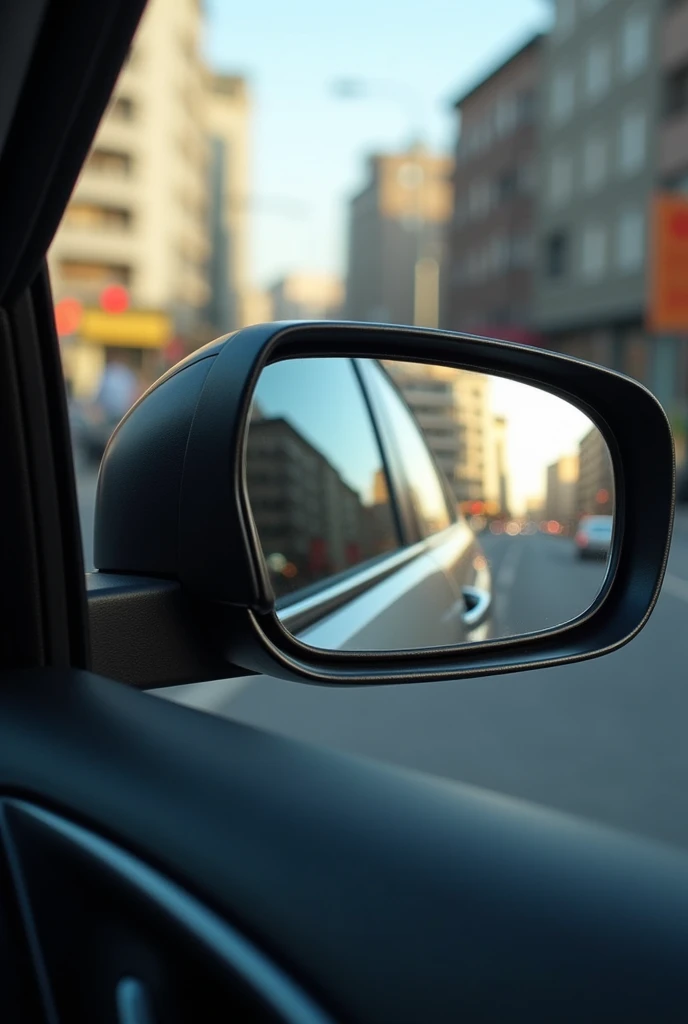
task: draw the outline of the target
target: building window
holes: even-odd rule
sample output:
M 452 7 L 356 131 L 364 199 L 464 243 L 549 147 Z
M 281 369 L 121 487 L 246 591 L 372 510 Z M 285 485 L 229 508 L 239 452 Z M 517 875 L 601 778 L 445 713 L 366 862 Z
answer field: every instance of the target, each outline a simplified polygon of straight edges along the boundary
M 575 4 L 576 0 L 557 0 L 556 5 L 555 35 L 561 38 L 570 34 L 575 26 Z
M 130 227 L 132 218 L 130 210 L 122 207 L 103 206 L 99 204 L 76 201 L 72 201 L 67 208 L 64 217 L 64 222 L 69 225 L 80 228 L 90 228 L 124 230 Z
M 135 105 L 132 99 L 124 96 L 117 96 L 114 100 L 111 106 L 110 111 L 111 116 L 119 120 L 130 121 L 134 119 L 135 113 Z
M 494 126 L 497 137 L 501 137 L 507 134 L 513 130 L 516 124 L 517 118 L 517 107 L 512 96 L 502 96 L 497 101 L 494 111 Z
M 518 173 L 517 168 L 511 167 L 501 172 L 498 176 L 496 182 L 496 196 L 497 202 L 505 202 L 512 198 L 517 194 L 518 188 Z
M 411 189 L 415 189 L 423 184 L 424 176 L 423 168 L 419 165 L 414 163 L 404 163 L 399 168 L 397 174 L 397 180 L 404 188 Z
M 602 187 L 606 178 L 607 170 L 607 144 L 605 138 L 600 135 L 588 137 L 584 147 L 583 160 L 583 183 L 586 190 L 592 192 Z
M 132 277 L 132 269 L 129 265 L 105 263 L 94 261 L 62 260 L 59 265 L 59 270 L 62 281 L 77 285 L 96 287 L 114 283 L 130 286 Z
M 517 94 L 516 101 L 516 120 L 519 125 L 524 125 L 532 123 L 536 118 L 537 102 L 535 90 L 523 90 Z
M 591 44 L 586 54 L 585 67 L 585 89 L 587 99 L 591 102 L 597 101 L 608 92 L 611 78 L 611 58 L 609 46 L 605 43 L 597 41 Z
M 469 217 L 473 220 L 478 219 L 484 216 L 489 212 L 491 204 L 491 192 L 490 183 L 483 179 L 479 179 L 470 184 L 468 192 L 468 207 Z
M 667 76 L 665 81 L 664 104 L 664 108 L 667 115 L 675 115 L 683 112 L 688 106 L 688 65 L 687 64 Z
M 599 278 L 605 272 L 607 261 L 607 243 L 606 232 L 602 224 L 587 225 L 582 234 L 581 243 L 581 276 L 588 280 Z
M 98 173 L 107 173 L 123 177 L 129 176 L 132 169 L 132 158 L 130 154 L 106 149 L 96 148 L 91 151 L 86 166 L 89 171 L 94 171 Z
M 516 269 L 523 269 L 531 266 L 533 259 L 533 240 L 531 235 L 523 233 L 512 236 L 511 241 L 511 245 L 510 266 Z
M 622 173 L 628 175 L 635 173 L 643 167 L 645 161 L 646 143 L 646 117 L 644 111 L 632 110 L 624 114 L 621 123 L 619 141 L 619 166 Z
M 573 167 L 570 155 L 560 153 L 554 155 L 550 163 L 548 189 L 549 202 L 553 206 L 560 206 L 565 204 L 570 200 L 573 189 Z
M 545 240 L 545 275 L 551 279 L 559 279 L 567 274 L 569 254 L 569 240 L 566 231 L 559 230 L 551 233 Z
M 572 70 L 562 69 L 555 73 L 553 77 L 550 98 L 550 113 L 552 121 L 556 124 L 560 124 L 566 121 L 572 115 L 574 107 L 574 78 Z
M 618 221 L 616 235 L 616 267 L 624 273 L 632 273 L 641 270 L 644 262 L 645 228 L 643 212 L 639 209 L 629 209 L 622 212 Z
M 621 35 L 621 66 L 623 74 L 629 78 L 637 74 L 646 66 L 649 57 L 650 35 L 650 25 L 647 13 L 638 11 L 628 13 L 623 23 Z

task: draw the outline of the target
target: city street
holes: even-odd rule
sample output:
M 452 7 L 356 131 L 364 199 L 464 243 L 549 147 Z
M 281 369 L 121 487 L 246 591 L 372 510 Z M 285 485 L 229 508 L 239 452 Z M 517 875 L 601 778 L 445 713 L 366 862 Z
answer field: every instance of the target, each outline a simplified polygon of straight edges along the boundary
M 296 737 L 475 784 L 579 814 L 688 847 L 688 513 L 678 516 L 667 577 L 657 610 L 641 635 L 620 651 L 601 659 L 569 667 L 464 681 L 378 689 L 334 690 L 259 678 L 213 682 L 203 687 L 202 702 L 208 709 Z M 497 598 L 502 622 L 514 629 L 536 628 L 562 621 L 589 603 L 600 581 L 601 563 L 578 563 L 567 540 L 536 536 L 529 538 L 486 538 L 485 549 L 492 562 L 496 588 L 507 586 L 511 598 Z M 92 527 L 95 473 L 79 471 L 80 508 L 87 531 Z M 180 688 L 176 699 L 200 699 L 188 697 L 189 688 Z M 89 567 L 91 546 L 88 533 L 84 543 Z

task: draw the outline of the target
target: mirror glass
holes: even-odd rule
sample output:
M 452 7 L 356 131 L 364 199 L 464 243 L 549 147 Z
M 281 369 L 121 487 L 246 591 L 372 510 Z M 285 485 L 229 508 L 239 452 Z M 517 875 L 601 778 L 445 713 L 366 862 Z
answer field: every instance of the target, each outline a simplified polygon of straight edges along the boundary
M 495 376 L 418 363 L 336 358 L 303 358 L 274 363 L 263 371 L 254 396 L 247 443 L 246 479 L 251 506 L 276 598 L 277 611 L 286 628 L 305 642 L 324 649 L 400 650 L 477 642 L 554 628 L 586 612 L 603 586 L 611 547 L 614 506 L 613 466 L 603 437 L 586 415 L 567 402 L 540 389 Z

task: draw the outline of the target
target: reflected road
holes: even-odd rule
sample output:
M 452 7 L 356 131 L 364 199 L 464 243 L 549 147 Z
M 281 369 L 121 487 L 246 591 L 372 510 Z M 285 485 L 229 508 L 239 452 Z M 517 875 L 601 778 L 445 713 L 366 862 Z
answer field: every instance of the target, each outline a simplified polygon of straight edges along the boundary
M 485 531 L 479 538 L 491 567 L 494 601 L 493 632 L 495 636 L 509 636 L 555 627 L 576 617 L 588 609 L 601 589 L 606 570 L 606 559 L 581 560 L 577 558 L 572 539 L 540 534 L 512 537 L 502 535 L 496 537 Z

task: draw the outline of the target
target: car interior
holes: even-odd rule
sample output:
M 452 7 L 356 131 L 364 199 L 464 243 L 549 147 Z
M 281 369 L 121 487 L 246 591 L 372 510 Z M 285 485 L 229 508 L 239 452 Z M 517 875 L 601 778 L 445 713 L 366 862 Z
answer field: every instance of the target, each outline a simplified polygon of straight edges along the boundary
M 645 388 L 612 370 L 517 344 L 422 329 L 346 323 L 267 323 L 219 339 L 180 362 L 144 394 L 112 435 L 102 464 L 96 505 L 95 572 L 85 581 L 68 419 L 46 255 L 142 13 L 143 0 L 27 0 L 2 6 L 0 75 L 0 462 L 3 520 L 0 656 L 0 942 L 3 971 L 1 1019 L 20 1022 L 333 1021 L 389 1022 L 685 1020 L 688 985 L 688 861 L 669 848 L 515 800 L 307 744 L 156 698 L 153 688 L 262 672 L 306 685 L 349 686 L 403 684 L 508 672 L 515 688 L 519 670 L 597 658 L 627 643 L 645 625 L 660 592 L 670 542 L 674 502 L 674 457 L 670 427 L 660 405 Z M 587 612 L 537 633 L 404 649 L 340 649 L 301 634 L 279 612 L 250 500 L 246 469 L 247 438 L 255 389 L 266 366 L 316 357 L 358 360 L 413 360 L 486 373 L 539 388 L 574 405 L 600 430 L 613 460 L 618 492 L 611 552 L 602 588 Z

